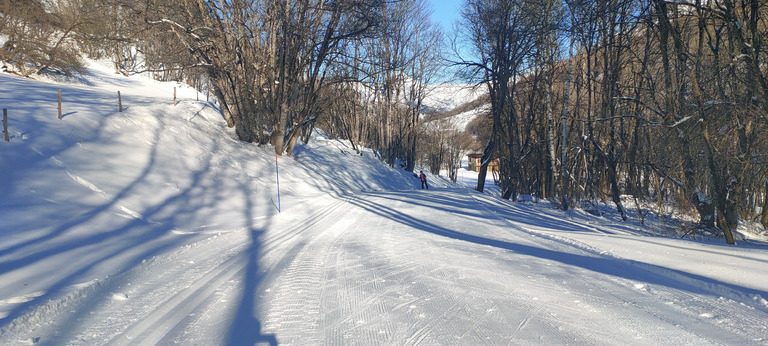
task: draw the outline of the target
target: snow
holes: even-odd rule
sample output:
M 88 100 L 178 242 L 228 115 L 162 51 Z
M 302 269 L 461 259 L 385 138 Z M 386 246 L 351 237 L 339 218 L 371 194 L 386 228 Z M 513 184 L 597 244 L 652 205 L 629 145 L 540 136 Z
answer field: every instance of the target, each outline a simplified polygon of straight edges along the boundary
M 460 84 L 442 83 L 429 88 L 427 95 L 424 101 L 425 106 L 437 112 L 447 112 L 466 103 L 473 101 L 481 96 L 487 89 L 484 85 L 476 86 L 464 84 Z
M 563 213 L 545 201 L 511 202 L 500 199 L 490 179 L 486 195 L 471 191 L 477 175 L 461 169 L 459 185 L 429 173 L 430 190 L 422 190 L 411 173 L 383 165 L 369 148 L 357 155 L 348 143 L 319 133 L 306 145 L 299 145 L 294 157 L 278 157 L 280 187 L 278 200 L 273 149 L 237 141 L 212 102 L 197 101 L 196 91 L 174 83 L 160 83 L 138 76 L 128 78 L 112 73 L 106 64 L 90 63 L 87 84 L 34 81 L 0 73 L 0 108 L 8 108 L 10 141 L 0 143 L 0 345 L 49 344 L 202 344 L 633 344 L 768 344 L 768 248 L 763 241 L 741 241 L 734 247 L 716 239 L 707 241 L 664 237 L 662 220 L 620 222 L 615 212 L 597 216 L 578 210 Z M 57 119 L 56 91 L 62 88 L 64 119 Z M 121 91 L 125 112 L 117 112 L 117 90 Z M 171 100 L 176 86 L 180 101 L 175 108 Z
M 477 100 L 482 97 L 487 88 L 483 85 L 475 86 L 464 84 L 456 84 L 445 83 L 431 86 L 424 101 L 424 109 L 430 112 L 443 113 L 453 111 L 457 108 Z M 477 106 L 471 109 L 467 109 L 455 115 L 435 121 L 429 122 L 427 126 L 444 128 L 446 127 L 454 129 L 458 131 L 464 131 L 469 123 L 478 117 L 487 115 L 490 111 L 490 103 L 485 103 Z
M 490 104 L 486 104 L 471 110 L 464 112 L 452 117 L 448 118 L 451 124 L 452 128 L 462 130 L 466 130 L 468 124 L 476 118 L 480 116 L 488 116 L 490 113 Z

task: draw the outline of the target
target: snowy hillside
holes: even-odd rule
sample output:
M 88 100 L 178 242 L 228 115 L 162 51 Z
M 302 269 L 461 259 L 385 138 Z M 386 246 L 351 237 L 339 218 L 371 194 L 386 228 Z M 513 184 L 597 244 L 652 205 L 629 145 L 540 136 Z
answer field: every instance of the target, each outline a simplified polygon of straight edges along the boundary
M 472 85 L 464 84 L 458 84 L 444 83 L 433 86 L 429 90 L 426 98 L 424 101 L 425 106 L 434 111 L 442 113 L 449 111 L 478 98 L 487 91 L 484 86 L 473 87 Z
M 427 96 L 424 101 L 424 110 L 426 114 L 426 119 L 434 120 L 441 119 L 447 123 L 446 125 L 459 131 L 464 131 L 469 123 L 477 117 L 481 116 L 490 111 L 490 103 L 483 98 L 487 93 L 485 85 L 474 86 L 465 84 L 456 84 L 444 83 L 433 86 L 429 90 Z
M 412 174 L 382 164 L 369 149 L 358 156 L 346 142 L 317 135 L 308 144 L 298 147 L 293 157 L 275 157 L 273 149 L 237 141 L 212 102 L 205 102 L 205 96 L 180 85 L 117 75 L 101 64 L 92 63 L 82 83 L 40 82 L 0 73 L 0 108 L 8 108 L 10 141 L 0 144 L 0 345 L 48 344 L 180 344 L 187 345 L 248 344 L 462 344 L 768 344 L 768 247 L 759 241 L 741 242 L 736 246 L 669 237 L 661 221 L 621 222 L 610 213 L 599 217 L 577 211 L 565 213 L 545 203 L 513 203 L 469 190 L 477 176 L 463 170 L 458 186 L 429 174 L 430 190 L 421 190 Z M 448 89 L 433 96 L 449 110 L 475 96 Z M 57 119 L 56 95 L 62 89 L 63 119 Z M 124 112 L 118 112 L 117 91 L 121 92 Z M 178 102 L 174 107 L 172 88 L 177 87 Z

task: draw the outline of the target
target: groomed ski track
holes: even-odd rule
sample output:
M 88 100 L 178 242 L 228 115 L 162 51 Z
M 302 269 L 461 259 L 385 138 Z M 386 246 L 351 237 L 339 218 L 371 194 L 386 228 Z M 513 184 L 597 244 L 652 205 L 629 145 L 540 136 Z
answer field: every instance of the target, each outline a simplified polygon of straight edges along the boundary
M 527 207 L 461 189 L 435 189 L 398 192 L 371 192 L 341 197 L 311 198 L 273 217 L 256 219 L 252 227 L 212 231 L 207 239 L 155 256 L 122 273 L 75 288 L 68 294 L 31 309 L 0 330 L 0 338 L 11 343 L 144 345 L 153 344 L 420 345 L 545 344 L 764 344 L 766 307 L 750 300 L 761 292 L 712 282 L 694 283 L 698 278 L 689 275 L 687 284 L 674 280 L 669 270 L 618 258 L 561 235 L 526 227 Z

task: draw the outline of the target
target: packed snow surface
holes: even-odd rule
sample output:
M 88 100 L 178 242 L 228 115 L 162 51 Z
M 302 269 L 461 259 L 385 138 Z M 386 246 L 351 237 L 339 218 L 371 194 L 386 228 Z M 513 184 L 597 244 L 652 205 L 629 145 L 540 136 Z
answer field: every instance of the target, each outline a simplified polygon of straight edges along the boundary
M 0 74 L 0 108 L 8 108 L 10 142 L 0 142 L 0 345 L 250 344 L 394 344 L 398 345 L 559 344 L 716 344 L 767 345 L 768 337 L 768 248 L 754 241 L 731 246 L 716 241 L 677 239 L 635 221 L 621 223 L 611 214 L 595 216 L 577 211 L 563 212 L 544 202 L 511 202 L 470 190 L 475 174 L 463 170 L 458 185 L 429 174 L 430 190 L 421 190 L 413 174 L 383 165 L 369 148 L 358 154 L 348 143 L 319 134 L 289 157 L 275 157 L 272 148 L 239 142 L 224 124 L 216 105 L 197 92 L 177 84 L 155 82 L 145 77 L 121 77 L 95 62 L 81 82 L 41 82 Z M 56 93 L 62 89 L 64 119 L 57 119 Z M 124 112 L 118 112 L 117 91 L 121 92 Z M 176 87 L 180 102 L 174 107 L 172 88 Z

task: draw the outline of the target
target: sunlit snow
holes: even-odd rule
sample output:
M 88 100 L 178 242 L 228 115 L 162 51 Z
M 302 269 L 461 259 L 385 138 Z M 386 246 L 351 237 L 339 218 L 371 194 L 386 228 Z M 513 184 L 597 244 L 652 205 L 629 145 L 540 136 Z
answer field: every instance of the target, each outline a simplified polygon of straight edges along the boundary
M 178 84 L 154 82 L 144 76 L 125 77 L 112 73 L 106 65 L 92 62 L 82 82 L 40 82 L 0 73 L 0 108 L 8 108 L 10 141 L 0 144 L 0 345 L 51 344 L 92 345 L 157 344 L 208 345 L 226 344 L 361 345 L 596 344 L 710 344 L 767 345 L 768 337 L 768 247 L 759 238 L 730 246 L 717 239 L 681 239 L 666 232 L 663 220 L 622 222 L 608 207 L 602 217 L 576 210 L 564 213 L 545 201 L 513 202 L 499 199 L 492 183 L 485 195 L 472 191 L 477 175 L 462 169 L 458 185 L 429 173 L 430 190 L 422 190 L 413 174 L 381 163 L 369 148 L 358 155 L 347 142 L 318 134 L 291 157 L 275 157 L 273 148 L 240 142 L 205 95 Z M 57 119 L 56 90 L 62 89 L 64 119 Z M 118 112 L 117 91 L 121 92 L 124 112 Z M 178 89 L 179 103 L 173 106 L 173 87 Z M 275 166 L 279 166 L 279 192 Z

